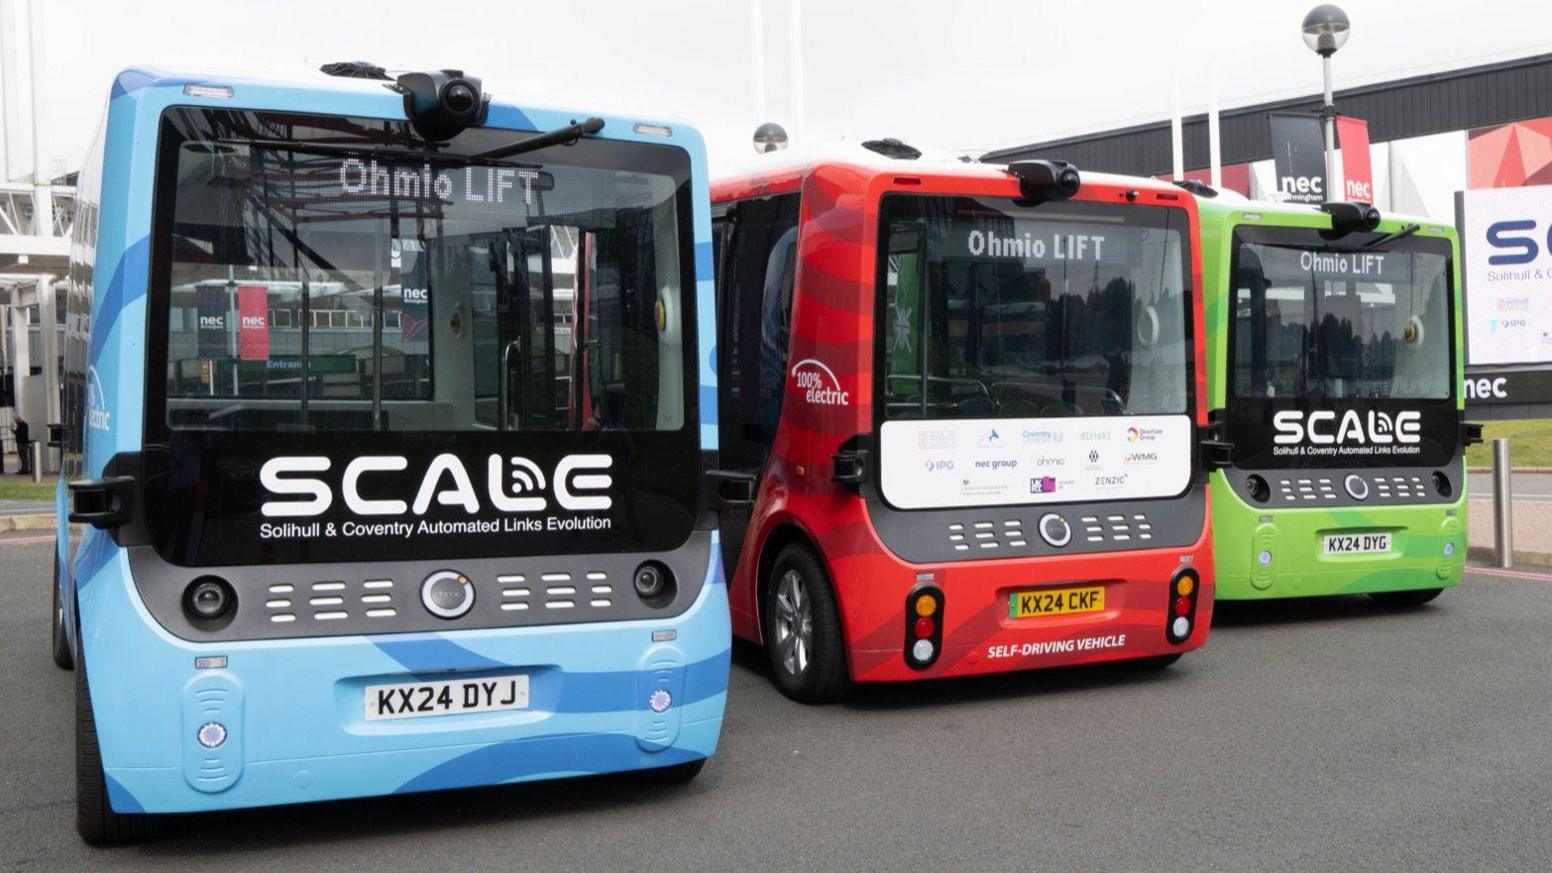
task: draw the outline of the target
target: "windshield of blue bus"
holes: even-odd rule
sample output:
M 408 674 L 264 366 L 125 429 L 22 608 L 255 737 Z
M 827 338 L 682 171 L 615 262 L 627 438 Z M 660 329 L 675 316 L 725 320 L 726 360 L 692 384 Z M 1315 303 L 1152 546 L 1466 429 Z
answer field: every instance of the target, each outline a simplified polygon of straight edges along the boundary
M 1372 399 L 1443 400 L 1451 396 L 1453 369 L 1449 244 L 1443 240 L 1406 239 L 1404 249 L 1362 245 L 1374 236 L 1334 247 L 1314 230 L 1280 229 L 1271 237 L 1237 235 L 1234 258 L 1232 337 L 1232 392 L 1237 398 L 1345 400 Z
M 495 161 L 482 156 L 532 134 L 472 127 L 445 144 L 427 144 L 403 121 L 174 107 L 163 114 L 159 135 L 151 260 L 144 470 L 146 511 L 157 550 L 178 563 L 387 559 L 671 549 L 687 541 L 698 513 L 700 458 L 691 156 L 681 147 L 588 137 Z
M 679 194 L 687 186 L 688 164 L 681 150 L 599 141 L 546 151 L 542 159 L 490 162 L 476 158 L 484 145 L 511 140 L 496 131 L 471 131 L 460 138 L 458 151 L 417 152 L 388 121 L 173 109 L 165 118 L 159 196 L 171 202 L 165 369 L 165 424 L 178 430 L 393 431 L 681 430 L 693 391 L 681 257 L 692 230 Z

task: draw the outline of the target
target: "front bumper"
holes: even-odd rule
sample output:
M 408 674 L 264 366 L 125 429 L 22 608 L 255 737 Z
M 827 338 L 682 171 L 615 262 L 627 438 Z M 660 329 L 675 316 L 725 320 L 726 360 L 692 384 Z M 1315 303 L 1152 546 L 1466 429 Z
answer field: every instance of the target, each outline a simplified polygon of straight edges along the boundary
M 111 802 L 116 812 L 189 812 L 400 793 L 667 766 L 709 756 L 716 748 L 724 709 L 730 650 L 726 589 L 714 558 L 699 596 L 687 612 L 663 621 L 622 621 L 561 626 L 196 644 L 173 637 L 157 625 L 138 598 L 122 551 L 82 581 L 80 593 L 88 674 Z M 529 675 L 530 701 L 526 709 L 367 722 L 362 697 L 365 685 L 514 674 Z M 194 738 L 200 726 L 215 720 L 227 729 L 226 743 L 207 750 Z M 673 700 L 665 713 L 652 712 L 647 700 L 657 690 L 667 690 Z M 195 657 L 225 656 L 225 668 L 196 669 Z

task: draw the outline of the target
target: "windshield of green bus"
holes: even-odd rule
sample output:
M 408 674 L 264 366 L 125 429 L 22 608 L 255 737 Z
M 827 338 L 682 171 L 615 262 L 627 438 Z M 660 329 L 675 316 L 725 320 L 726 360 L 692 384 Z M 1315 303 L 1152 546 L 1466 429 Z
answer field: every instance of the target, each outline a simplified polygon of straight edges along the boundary
M 1232 393 L 1239 398 L 1342 400 L 1373 399 L 1444 400 L 1451 396 L 1453 365 L 1450 280 L 1450 246 L 1446 240 L 1409 237 L 1394 243 L 1366 247 L 1378 234 L 1334 244 L 1322 238 L 1316 229 L 1243 229 L 1235 234 L 1231 335 Z
M 695 392 L 685 278 L 692 234 L 688 204 L 689 160 L 682 149 L 593 139 L 507 161 L 484 161 L 478 155 L 515 139 L 511 132 L 471 129 L 438 153 L 410 139 L 402 122 L 174 108 L 164 118 L 157 194 L 169 240 L 162 422 L 173 430 L 370 431 L 676 431 L 684 428 Z
M 1004 198 L 886 196 L 881 218 L 886 244 L 880 254 L 884 301 L 884 418 L 893 419 L 1073 417 L 1186 413 L 1189 409 L 1190 339 L 1184 217 L 1172 209 L 1070 202 L 1024 207 Z

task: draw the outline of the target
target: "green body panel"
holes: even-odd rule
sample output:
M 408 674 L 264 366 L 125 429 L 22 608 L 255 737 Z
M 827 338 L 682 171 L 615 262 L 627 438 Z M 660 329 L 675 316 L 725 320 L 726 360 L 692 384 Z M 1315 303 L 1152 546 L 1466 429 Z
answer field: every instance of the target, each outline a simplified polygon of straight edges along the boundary
M 1465 486 L 1453 501 L 1429 505 L 1346 507 L 1331 509 L 1276 509 L 1252 504 L 1234 490 L 1221 470 L 1209 476 L 1218 599 L 1235 600 L 1334 595 L 1449 587 L 1461 582 L 1467 548 L 1467 499 Z M 1222 410 L 1227 402 L 1229 318 L 1233 315 L 1229 270 L 1234 229 L 1239 225 L 1331 229 L 1331 217 L 1313 208 L 1239 200 L 1231 202 L 1198 197 L 1201 229 L 1209 409 Z M 1463 371 L 1461 288 L 1458 236 L 1452 227 L 1426 219 L 1386 215 L 1378 230 L 1387 234 L 1414 222 L 1422 226 L 1417 235 L 1449 239 L 1453 252 L 1454 361 L 1457 410 L 1465 407 L 1460 388 Z M 1384 555 L 1323 555 L 1322 544 L 1325 533 L 1391 531 L 1393 551 Z M 1262 551 L 1272 552 L 1272 562 L 1263 568 L 1257 558 Z M 1465 465 L 1463 450 L 1453 464 Z M 1453 544 L 1452 556 L 1445 557 L 1446 544 Z

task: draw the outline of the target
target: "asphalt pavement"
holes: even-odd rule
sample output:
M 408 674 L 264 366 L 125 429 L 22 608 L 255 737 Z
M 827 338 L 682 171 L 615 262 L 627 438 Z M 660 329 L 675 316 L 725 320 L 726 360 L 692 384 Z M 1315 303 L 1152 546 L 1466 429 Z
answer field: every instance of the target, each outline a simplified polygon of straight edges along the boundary
M 1552 502 L 1552 473 L 1522 473 L 1511 474 L 1510 493 L 1516 502 Z M 1470 473 L 1468 481 L 1468 493 L 1472 499 L 1490 499 L 1495 490 L 1492 475 L 1488 473 Z
M 1471 569 L 1466 584 L 1418 610 L 1390 610 L 1361 597 L 1223 608 L 1208 646 L 1161 673 L 1097 667 L 863 689 L 850 704 L 815 708 L 791 703 L 771 689 L 756 651 L 738 650 L 723 747 L 695 783 L 667 789 L 604 778 L 187 817 L 151 844 L 111 850 L 85 848 L 73 830 L 70 674 L 53 667 L 48 655 L 48 541 L 35 536 L 0 542 L 0 727 L 5 755 L 0 775 L 0 869 L 26 871 L 95 869 L 176 871 L 253 870 L 935 870 L 1491 871 L 1552 869 L 1552 644 L 1552 576 Z

